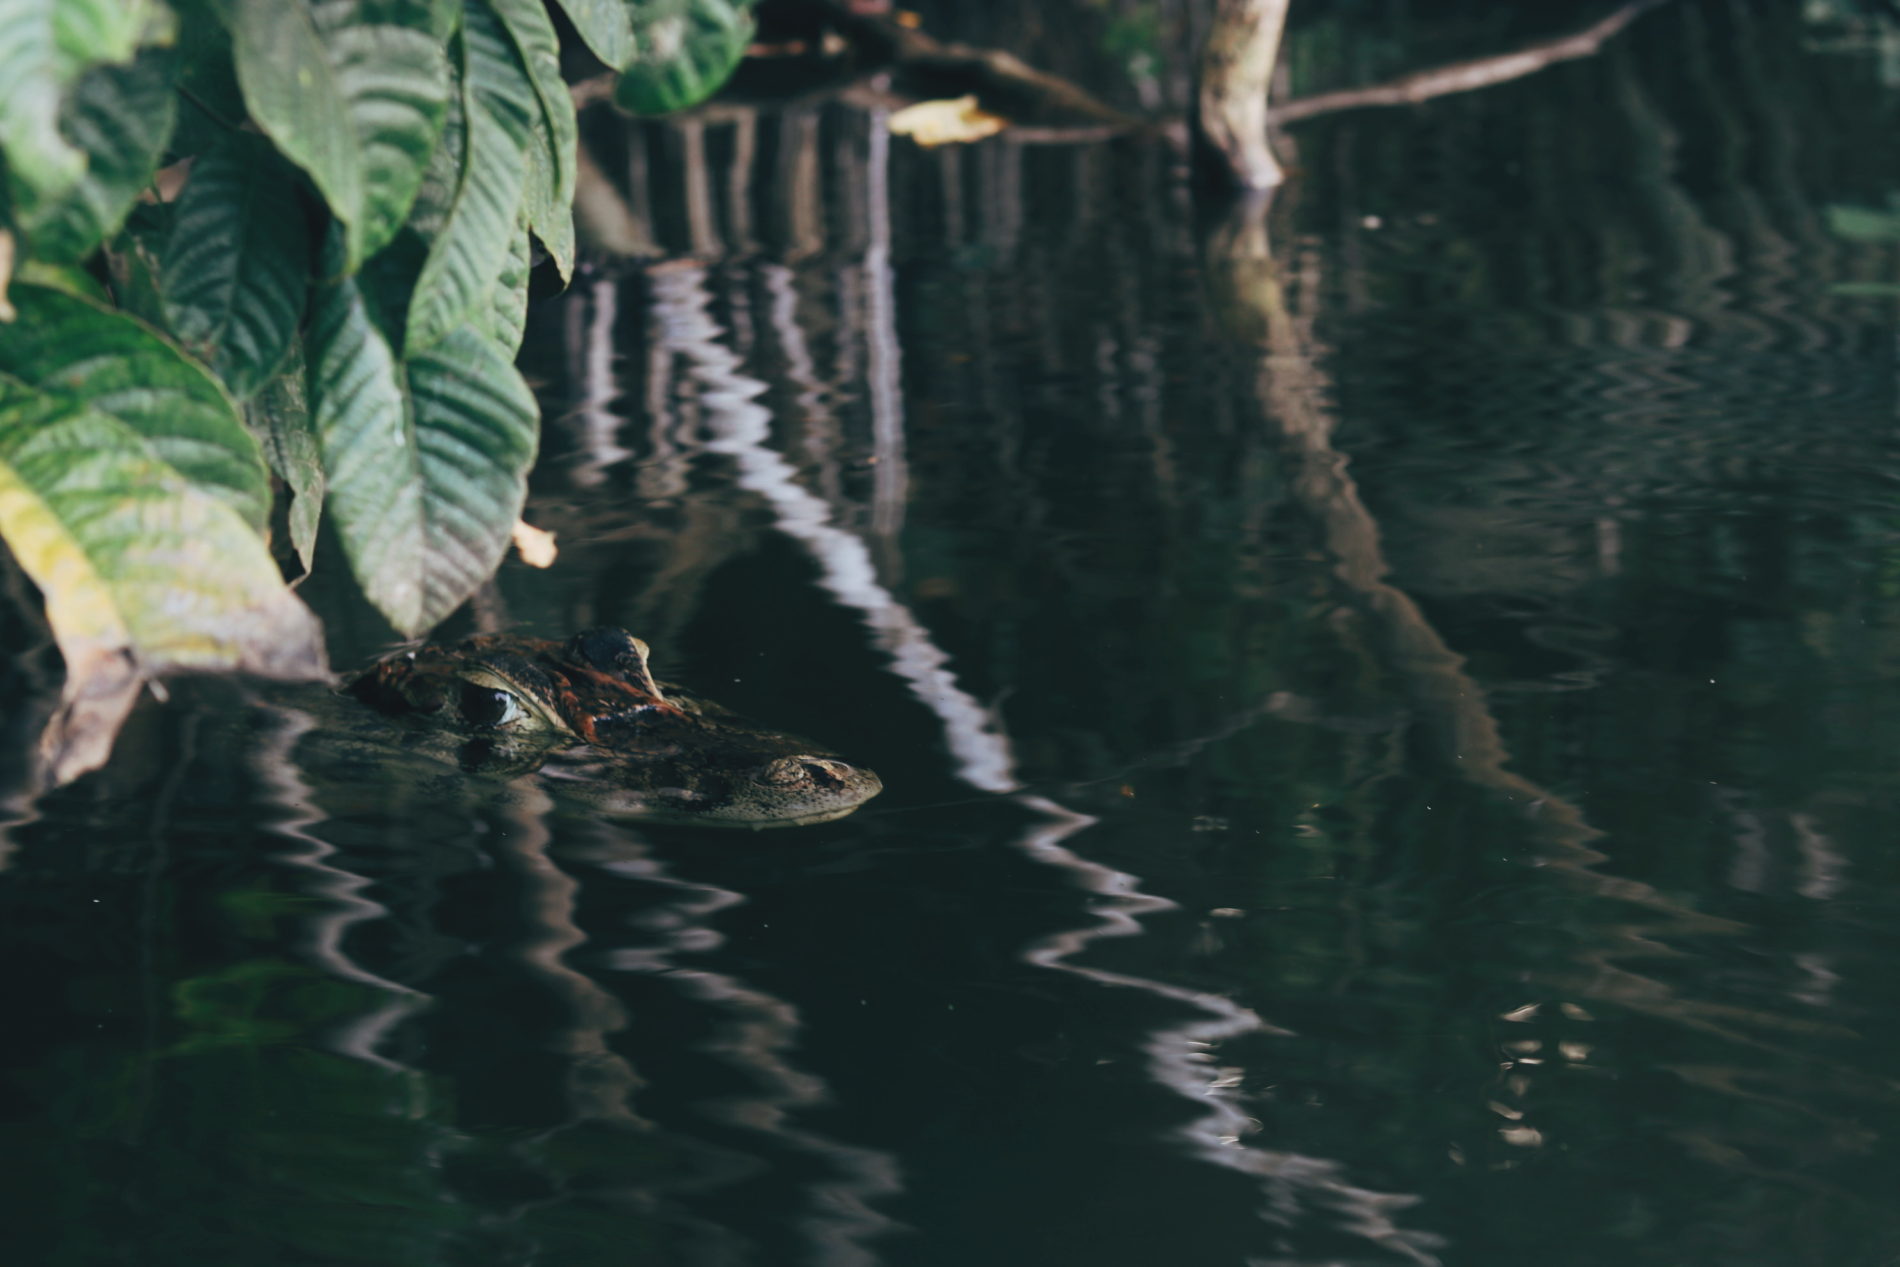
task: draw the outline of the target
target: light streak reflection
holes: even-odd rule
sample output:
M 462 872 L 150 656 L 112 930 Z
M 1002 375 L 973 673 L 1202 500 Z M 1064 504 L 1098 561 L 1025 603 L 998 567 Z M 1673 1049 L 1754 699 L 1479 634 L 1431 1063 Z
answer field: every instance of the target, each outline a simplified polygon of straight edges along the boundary
M 1199 1158 L 1255 1177 L 1264 1191 L 1263 1219 L 1289 1227 L 1315 1207 L 1331 1211 L 1342 1229 L 1420 1264 L 1435 1264 L 1430 1234 L 1401 1230 L 1392 1216 L 1419 1198 L 1377 1192 L 1350 1184 L 1337 1162 L 1259 1148 L 1240 1142 L 1253 1129 L 1228 1076 L 1214 1068 L 1208 1050 L 1216 1043 L 1250 1033 L 1283 1033 L 1225 997 L 1089 966 L 1076 960 L 1098 939 L 1141 935 L 1143 918 L 1178 908 L 1171 900 L 1141 891 L 1137 877 L 1083 858 L 1061 843 L 1099 820 L 1022 790 L 1010 744 L 998 718 L 961 687 L 945 655 L 911 611 L 880 580 L 871 552 L 861 538 L 834 525 L 830 506 L 799 484 L 796 469 L 772 447 L 771 413 L 756 401 L 769 387 L 747 373 L 712 314 L 706 269 L 693 263 L 676 262 L 649 273 L 656 336 L 683 359 L 699 385 L 707 450 L 733 458 L 738 484 L 767 502 L 779 530 L 805 547 L 819 571 L 818 583 L 840 604 L 857 612 L 894 671 L 940 722 L 958 779 L 981 791 L 1009 795 L 1036 820 L 1013 844 L 1032 859 L 1067 872 L 1076 886 L 1097 896 L 1093 924 L 1048 935 L 1023 950 L 1025 961 L 1102 985 L 1139 991 L 1191 1007 L 1195 1019 L 1150 1030 L 1143 1045 L 1153 1081 L 1196 1106 L 1199 1115 L 1179 1130 L 1184 1143 Z
M 357 926 L 389 917 L 390 909 L 365 894 L 372 880 L 335 864 L 337 849 L 312 831 L 328 819 L 315 805 L 313 790 L 303 779 L 293 753 L 301 737 L 318 728 L 317 720 L 299 709 L 276 705 L 268 710 L 273 723 L 252 754 L 252 768 L 283 816 L 271 826 L 274 834 L 287 843 L 275 860 L 303 874 L 302 891 L 323 900 L 323 907 L 302 920 L 303 956 L 334 978 L 369 987 L 383 1000 L 332 1029 L 329 1043 L 336 1052 L 367 1064 L 415 1076 L 415 1093 L 421 1094 L 420 1073 L 381 1053 L 396 1027 L 427 1005 L 430 996 L 362 967 L 346 952 L 345 941 Z
M 671 889 L 675 899 L 638 922 L 660 938 L 658 945 L 614 950 L 602 957 L 605 968 L 661 976 L 669 986 L 713 1008 L 724 1021 L 705 1048 L 745 1074 L 756 1089 L 755 1094 L 724 1098 L 707 1109 L 713 1117 L 763 1134 L 824 1161 L 834 1177 L 810 1183 L 808 1210 L 799 1221 L 812 1243 L 813 1261 L 827 1267 L 873 1267 L 879 1260 L 865 1243 L 902 1229 L 872 1204 L 904 1188 L 895 1158 L 880 1150 L 846 1144 L 794 1125 L 794 1115 L 829 1098 L 824 1081 L 791 1065 L 785 1055 L 794 1047 L 801 1022 L 795 1007 L 726 973 L 681 965 L 678 956 L 707 953 L 725 941 L 708 923 L 715 914 L 747 900 L 738 892 L 677 877 L 637 845 L 617 850 L 614 858 L 594 864 L 608 873 Z

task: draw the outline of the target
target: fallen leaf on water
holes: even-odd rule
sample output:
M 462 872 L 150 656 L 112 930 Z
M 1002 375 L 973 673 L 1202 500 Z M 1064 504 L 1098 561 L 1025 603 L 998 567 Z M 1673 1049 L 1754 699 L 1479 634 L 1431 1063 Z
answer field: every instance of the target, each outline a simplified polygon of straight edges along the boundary
M 544 569 L 552 565 L 558 554 L 554 533 L 529 524 L 524 520 L 517 520 L 512 531 L 513 544 L 523 561 L 532 567 Z
M 889 128 L 893 134 L 908 136 L 920 146 L 928 147 L 979 140 L 1001 131 L 1007 124 L 1007 120 L 982 110 L 973 94 L 958 98 L 921 102 L 898 111 L 889 118 Z

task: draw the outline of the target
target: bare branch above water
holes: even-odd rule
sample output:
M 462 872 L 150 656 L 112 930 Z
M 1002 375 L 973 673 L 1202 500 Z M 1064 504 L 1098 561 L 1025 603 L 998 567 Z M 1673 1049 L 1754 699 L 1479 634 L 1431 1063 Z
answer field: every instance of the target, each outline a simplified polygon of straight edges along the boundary
M 1379 84 L 1297 98 L 1269 111 L 1271 124 L 1281 125 L 1351 109 L 1418 104 L 1437 97 L 1493 86 L 1521 78 L 1563 62 L 1591 56 L 1639 17 L 1667 0 L 1632 0 L 1591 25 L 1561 37 L 1535 42 L 1505 54 L 1455 62 L 1422 70 Z

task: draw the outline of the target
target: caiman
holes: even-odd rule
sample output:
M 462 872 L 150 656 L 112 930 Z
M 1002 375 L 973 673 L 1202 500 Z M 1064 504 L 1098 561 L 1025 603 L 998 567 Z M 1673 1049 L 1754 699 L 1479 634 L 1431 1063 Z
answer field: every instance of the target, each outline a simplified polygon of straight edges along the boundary
M 451 644 L 428 644 L 391 653 L 350 683 L 347 692 L 415 731 L 422 746 L 438 746 L 445 735 L 455 745 L 457 761 L 466 769 L 512 776 L 537 772 L 605 812 L 645 822 L 754 829 L 809 825 L 843 818 L 882 790 L 880 778 L 806 739 L 758 725 L 711 701 L 651 676 L 646 644 L 622 629 L 594 629 L 563 642 L 508 635 L 479 635 Z

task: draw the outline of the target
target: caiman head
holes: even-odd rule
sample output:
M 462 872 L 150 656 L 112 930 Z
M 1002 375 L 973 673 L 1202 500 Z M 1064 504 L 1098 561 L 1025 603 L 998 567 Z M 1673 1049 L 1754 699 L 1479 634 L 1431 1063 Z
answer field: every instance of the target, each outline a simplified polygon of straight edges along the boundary
M 464 734 L 463 764 L 515 774 L 533 770 L 602 810 L 654 822 L 753 829 L 814 824 L 844 817 L 882 790 L 878 777 L 797 736 L 761 727 L 714 703 L 652 678 L 646 645 L 622 629 L 595 629 L 562 641 L 484 634 L 453 644 L 431 644 L 390 654 L 349 685 L 350 693 L 386 714 L 416 718 Z

